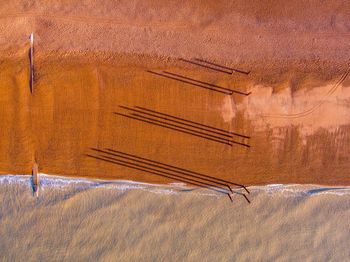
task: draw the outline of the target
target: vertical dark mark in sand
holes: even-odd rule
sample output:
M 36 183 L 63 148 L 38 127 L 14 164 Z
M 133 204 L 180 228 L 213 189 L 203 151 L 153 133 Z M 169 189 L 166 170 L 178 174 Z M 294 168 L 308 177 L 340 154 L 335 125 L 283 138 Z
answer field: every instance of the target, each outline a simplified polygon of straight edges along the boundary
M 40 183 L 40 180 L 38 170 L 38 165 L 35 159 L 32 168 L 32 172 L 31 183 L 33 195 L 35 195 L 37 198 L 39 194 Z
M 34 37 L 32 32 L 29 39 L 30 39 L 29 60 L 30 64 L 30 81 L 29 79 L 30 92 L 33 93 L 34 89 L 33 90 L 34 86 Z

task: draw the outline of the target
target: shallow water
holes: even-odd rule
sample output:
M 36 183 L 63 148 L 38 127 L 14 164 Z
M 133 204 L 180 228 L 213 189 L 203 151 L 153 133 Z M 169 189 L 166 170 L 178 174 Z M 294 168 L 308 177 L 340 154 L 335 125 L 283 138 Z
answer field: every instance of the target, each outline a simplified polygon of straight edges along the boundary
M 33 261 L 43 260 L 47 261 L 118 260 L 167 260 L 178 261 L 182 260 L 197 261 L 237 260 L 241 261 L 302 260 L 323 260 L 344 261 L 350 257 L 348 246 L 350 231 L 350 188 L 329 188 L 310 185 L 273 185 L 257 187 L 250 187 L 250 205 L 237 195 L 232 202 L 225 196 L 202 189 L 198 190 L 189 188 L 180 184 L 163 186 L 125 181 L 108 181 L 77 179 L 68 179 L 42 175 L 40 197 L 33 197 L 29 176 L 4 176 L 0 178 L 0 193 L 3 203 L 0 208 L 1 225 L 0 230 L 0 257 L 2 261 L 26 260 Z

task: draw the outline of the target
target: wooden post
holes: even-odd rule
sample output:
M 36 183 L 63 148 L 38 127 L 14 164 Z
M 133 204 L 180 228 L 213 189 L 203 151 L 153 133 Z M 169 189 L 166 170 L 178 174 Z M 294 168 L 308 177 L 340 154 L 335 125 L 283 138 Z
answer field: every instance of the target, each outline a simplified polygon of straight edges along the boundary
M 31 33 L 30 38 L 30 90 L 32 94 L 33 92 L 34 75 L 34 43 L 34 37 L 33 33 Z
M 37 198 L 39 194 L 40 183 L 40 180 L 38 170 L 38 165 L 35 161 L 32 168 L 32 183 L 33 195 L 34 193 Z

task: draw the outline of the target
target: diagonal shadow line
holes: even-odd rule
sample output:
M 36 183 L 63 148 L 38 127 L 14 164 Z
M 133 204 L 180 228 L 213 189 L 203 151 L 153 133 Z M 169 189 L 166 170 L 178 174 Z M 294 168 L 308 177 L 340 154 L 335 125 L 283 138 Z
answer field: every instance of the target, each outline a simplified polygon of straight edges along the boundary
M 211 179 L 213 179 L 222 182 L 226 184 L 230 184 L 243 188 L 249 195 L 250 193 L 246 187 L 246 186 L 236 183 L 218 178 L 210 176 L 196 172 L 186 169 L 177 167 L 167 164 L 162 163 L 154 160 L 152 160 L 138 156 L 131 154 L 123 152 L 108 148 L 106 148 L 106 150 L 117 153 L 125 155 L 139 159 L 157 164 L 165 166 L 178 170 L 186 172 Z
M 192 129 L 186 128 L 172 124 L 157 120 L 143 116 L 133 113 L 132 115 L 134 116 L 148 120 L 149 120 L 163 124 L 170 125 L 170 126 L 178 128 L 188 130 L 186 131 L 190 131 L 194 133 L 208 136 L 214 138 L 218 140 L 221 139 L 228 142 L 228 143 L 232 143 L 244 146 L 249 148 L 250 146 L 250 145 L 238 142 L 231 140 L 226 139 L 212 135 L 203 133 Z
M 246 186 L 226 180 L 210 176 L 206 175 L 196 172 L 186 169 L 166 164 L 153 160 L 142 157 L 127 153 L 115 150 L 110 148 L 106 148 L 106 150 L 117 153 L 126 155 L 132 157 L 140 159 L 146 161 L 154 163 L 160 165 L 166 166 L 174 169 L 179 170 L 200 176 L 212 179 L 223 182 L 227 184 L 230 184 L 243 188 L 249 195 L 250 193 L 246 187 Z
M 170 125 L 174 127 L 180 127 L 182 129 L 188 130 L 197 134 L 201 134 L 212 137 L 213 138 L 217 139 L 221 139 L 228 142 L 228 143 L 232 143 L 244 146 L 249 148 L 250 146 L 250 145 L 239 142 L 233 141 L 235 140 L 230 140 L 222 138 L 212 135 L 207 134 L 190 129 L 181 127 L 173 124 L 169 124 L 165 122 L 156 120 L 149 118 L 136 114 L 133 113 L 132 115 L 148 120 L 153 120 L 151 121 L 158 122 L 164 124 Z
M 249 71 L 245 71 L 233 68 L 228 67 L 221 65 L 215 63 L 200 59 L 195 58 L 194 60 L 204 63 L 205 63 L 215 66 L 220 67 L 224 69 L 231 70 L 229 71 L 234 71 L 240 73 L 248 75 L 251 72 Z
M 178 74 L 167 71 L 164 71 L 161 73 L 166 74 L 176 77 L 185 79 L 190 81 L 197 82 L 197 83 L 207 85 L 215 88 L 220 89 L 224 91 L 231 92 L 229 93 L 233 92 L 233 90 L 226 88 L 213 84 L 202 81 L 192 78 Z
M 206 181 L 211 183 L 220 185 L 226 187 L 233 193 L 233 192 L 229 185 L 216 181 L 212 179 L 204 178 L 203 177 L 192 174 L 189 174 L 182 171 L 176 170 L 172 169 L 174 168 L 163 167 L 158 164 L 155 164 L 149 163 L 143 160 L 137 159 L 133 159 L 136 157 L 129 157 L 124 155 L 123 153 L 109 152 L 105 150 L 102 150 L 94 148 L 89 148 L 92 150 L 105 154 L 111 155 L 113 156 L 122 158 L 133 161 L 150 166 L 154 166 L 153 167 L 165 170 L 172 172 L 178 173 L 183 175 Z
M 226 88 L 216 85 L 209 83 L 208 83 L 198 80 L 181 75 L 166 71 L 163 71 L 163 73 L 171 75 L 177 77 L 185 79 L 191 81 L 210 86 L 227 91 L 231 93 L 236 93 L 242 95 L 247 96 L 252 93 L 251 92 L 247 93 L 236 90 L 234 90 Z
M 171 179 L 183 182 L 210 190 L 220 193 L 228 195 L 231 201 L 233 201 L 231 197 L 230 193 L 227 192 L 227 190 L 217 186 L 205 183 L 191 179 L 187 178 L 182 178 L 181 176 L 170 174 L 165 172 L 161 172 L 157 170 L 153 170 L 152 168 L 145 167 L 135 164 L 120 160 L 117 160 L 113 158 L 104 156 L 94 156 L 87 154 L 85 154 L 86 156 L 100 160 L 130 168 L 157 175 L 165 177 Z M 232 192 L 235 194 L 240 195 L 244 197 L 249 204 L 250 202 L 246 195 L 242 193 L 238 192 Z
M 249 138 L 251 137 L 243 135 L 229 131 L 228 131 L 214 127 L 202 124 L 189 120 L 188 120 L 163 113 L 148 109 L 143 107 L 137 106 L 134 107 L 137 108 L 154 113 L 166 116 L 172 118 L 177 119 L 182 121 L 187 122 L 201 126 L 216 130 L 226 133 L 231 134 L 245 138 L 251 139 Z
M 196 65 L 202 67 L 216 71 L 224 73 L 231 75 L 232 73 L 232 71 L 227 72 L 227 70 L 218 69 L 210 66 L 205 65 L 192 61 L 185 59 L 179 58 L 180 61 L 182 61 Z
M 226 191 L 226 189 L 213 185 L 187 178 L 182 178 L 181 176 L 170 174 L 165 172 L 161 172 L 156 170 L 152 170 L 151 168 L 141 166 L 142 167 L 134 167 L 139 165 L 120 160 L 117 160 L 113 158 L 104 156 L 94 156 L 87 154 L 85 155 L 87 156 L 108 162 L 115 164 L 146 172 L 157 175 L 169 178 L 175 180 L 198 186 L 199 187 L 206 188 L 213 191 L 224 194 L 227 194 L 231 201 L 233 202 L 233 200 L 229 192 Z M 250 201 L 247 196 L 243 193 L 232 191 L 232 194 L 235 194 L 243 196 L 250 205 Z
M 203 128 L 193 125 L 181 122 L 181 121 L 174 120 L 164 117 L 160 116 L 147 112 L 146 112 L 132 108 L 131 108 L 124 106 L 118 106 L 124 109 L 130 110 L 136 112 L 150 116 L 166 120 L 180 124 L 187 126 L 188 126 L 199 129 L 200 130 L 209 132 L 224 136 L 226 137 L 233 138 L 232 135 L 226 134 L 225 134 L 218 132 Z
M 215 66 L 220 67 L 227 70 L 232 71 L 233 71 L 233 68 L 232 68 L 225 66 L 214 63 L 204 60 L 196 58 L 193 59 L 199 62 L 210 64 Z
M 221 191 L 222 188 L 215 186 L 208 185 L 204 183 L 195 181 L 195 180 L 192 181 L 188 178 L 178 178 L 178 176 L 177 175 L 169 174 L 165 172 L 163 172 L 139 165 L 131 163 L 121 160 L 117 160 L 113 158 L 104 156 L 103 157 L 99 156 L 95 156 L 87 154 L 86 155 L 86 156 L 101 160 L 112 163 L 138 170 L 166 177 L 171 179 L 176 180 L 194 185 L 212 190 L 213 190 L 219 193 L 228 194 L 227 189 L 222 189 L 225 191 Z
M 248 197 L 244 194 L 241 195 L 246 199 L 246 200 L 250 205 L 251 202 Z M 231 200 L 232 202 L 234 201 L 232 200 Z
M 141 121 L 147 123 L 162 127 L 166 128 L 180 132 L 181 132 L 195 136 L 199 137 L 216 142 L 231 146 L 233 145 L 228 142 L 224 142 L 220 140 L 218 140 L 203 136 L 195 134 L 191 132 L 190 132 L 175 128 L 164 125 L 159 124 L 149 121 L 138 118 L 131 116 L 122 114 L 115 112 L 113 113 L 115 114 L 132 119 Z
M 197 84 L 184 80 L 177 78 L 166 75 L 159 73 L 153 71 L 147 70 L 147 72 L 160 76 L 181 82 L 192 85 L 206 89 L 217 92 L 222 93 L 228 95 L 232 95 L 232 91 L 228 93 L 224 91 L 219 90 L 212 88 Z

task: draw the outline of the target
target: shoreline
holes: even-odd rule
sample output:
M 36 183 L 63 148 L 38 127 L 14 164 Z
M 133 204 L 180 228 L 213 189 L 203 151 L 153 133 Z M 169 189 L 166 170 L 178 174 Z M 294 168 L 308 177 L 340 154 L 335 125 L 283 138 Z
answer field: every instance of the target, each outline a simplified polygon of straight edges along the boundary
M 241 0 L 139 1 L 40 1 L 14 0 L 0 4 L 0 196 L 3 200 L 0 210 L 0 261 L 42 260 L 85 261 L 162 261 L 167 257 L 177 261 L 346 261 L 350 256 L 349 241 L 350 193 L 350 0 L 319 1 Z
M 115 180 L 109 179 L 78 177 L 39 173 L 41 180 L 41 186 L 47 187 L 48 186 L 65 186 L 83 184 L 98 188 L 99 187 L 104 187 L 104 185 L 114 187 L 117 189 L 126 190 L 154 188 L 173 190 L 180 190 L 176 193 L 191 191 L 195 189 L 200 190 L 207 191 L 213 194 L 213 195 L 225 197 L 225 195 L 214 192 L 204 188 L 191 186 L 184 183 L 171 183 L 165 184 L 151 183 L 129 180 L 123 180 L 117 179 Z M 341 195 L 341 192 L 346 192 L 343 194 L 350 194 L 350 185 L 333 185 L 311 184 L 299 184 L 291 183 L 289 184 L 270 184 L 248 185 L 247 188 L 253 193 L 262 191 L 270 193 L 270 191 L 283 192 L 283 191 L 292 192 L 295 188 L 297 193 L 306 193 L 310 191 L 315 192 L 315 194 L 309 194 L 309 196 L 323 194 L 320 192 L 331 193 Z M 17 182 L 30 182 L 31 175 L 27 174 L 0 174 L 0 185 L 13 179 Z M 233 188 L 237 191 L 245 191 L 239 188 Z M 50 182 L 57 182 L 57 184 L 49 183 Z

